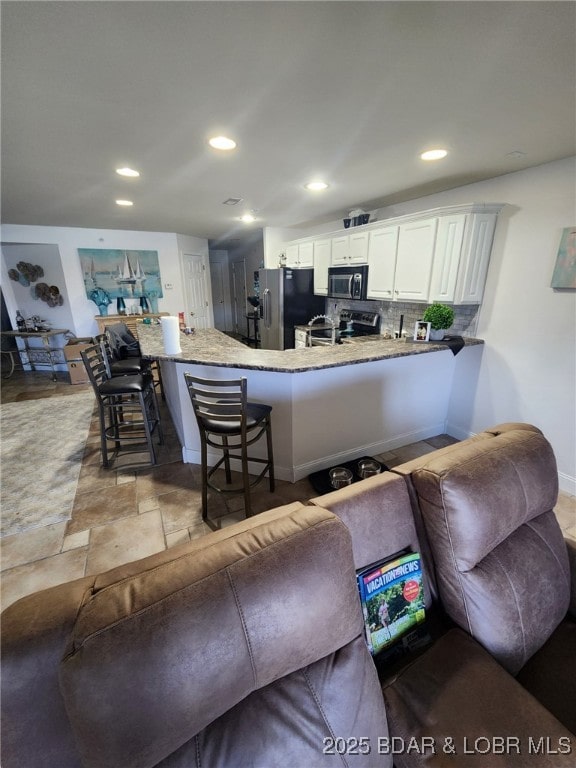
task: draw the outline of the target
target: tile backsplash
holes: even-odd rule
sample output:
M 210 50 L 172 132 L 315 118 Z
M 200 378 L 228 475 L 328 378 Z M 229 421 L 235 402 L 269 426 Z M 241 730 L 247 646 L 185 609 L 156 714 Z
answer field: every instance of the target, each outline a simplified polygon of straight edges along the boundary
M 403 333 L 409 336 L 413 335 L 415 323 L 421 319 L 428 304 L 417 302 L 392 302 L 368 300 L 364 301 L 351 301 L 331 299 L 326 299 L 326 314 L 332 317 L 337 316 L 342 309 L 352 309 L 360 311 L 380 312 L 382 328 L 390 330 L 392 334 L 398 332 L 402 314 L 403 316 Z M 477 324 L 477 317 L 479 305 L 454 305 L 455 319 L 449 333 L 470 337 L 475 336 Z

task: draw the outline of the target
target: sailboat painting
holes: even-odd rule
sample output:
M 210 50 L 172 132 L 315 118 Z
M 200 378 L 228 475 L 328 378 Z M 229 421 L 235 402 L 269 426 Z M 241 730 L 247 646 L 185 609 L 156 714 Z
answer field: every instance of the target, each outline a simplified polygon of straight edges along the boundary
M 90 249 L 78 248 L 87 297 L 91 299 L 97 290 L 104 291 L 110 299 L 127 298 L 151 298 L 155 300 L 162 297 L 162 285 L 157 251 L 105 249 Z

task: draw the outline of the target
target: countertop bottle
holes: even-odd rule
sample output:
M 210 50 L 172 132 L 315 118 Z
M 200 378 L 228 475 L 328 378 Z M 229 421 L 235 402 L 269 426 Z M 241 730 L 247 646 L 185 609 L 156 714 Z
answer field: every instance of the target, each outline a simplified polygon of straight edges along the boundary
M 26 327 L 26 325 L 25 320 L 20 311 L 21 310 L 17 310 L 16 315 L 16 320 L 17 330 L 20 331 L 25 331 Z

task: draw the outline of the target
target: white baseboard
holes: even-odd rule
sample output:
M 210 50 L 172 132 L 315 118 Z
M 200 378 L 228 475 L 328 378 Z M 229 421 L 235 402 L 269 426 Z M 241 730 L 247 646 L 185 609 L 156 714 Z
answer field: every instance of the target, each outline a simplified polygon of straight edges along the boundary
M 559 484 L 560 490 L 572 496 L 576 496 L 576 477 L 569 475 L 565 473 L 559 472 Z
M 405 445 L 432 437 L 445 432 L 458 440 L 464 440 L 473 437 L 476 433 L 465 430 L 451 424 L 438 424 L 430 427 L 401 434 L 380 442 L 360 446 L 352 451 L 338 452 L 314 461 L 309 462 L 293 467 L 285 467 L 275 463 L 275 477 L 286 482 L 295 482 L 317 471 L 329 468 L 365 455 L 371 456 L 388 452 Z M 559 471 L 559 487 L 561 491 L 576 497 L 576 477 Z M 183 448 L 182 453 L 184 463 L 201 464 L 201 452 Z M 208 453 L 208 466 L 212 466 L 220 459 L 220 454 L 214 453 Z M 254 464 L 249 466 L 251 473 L 258 474 L 262 469 L 261 465 Z M 238 472 L 240 468 L 239 462 L 232 461 L 232 468 Z
M 317 471 L 335 466 L 341 463 L 353 460 L 367 455 L 372 456 L 388 452 L 405 445 L 435 436 L 444 432 L 444 423 L 439 423 L 425 428 L 404 433 L 385 440 L 360 446 L 353 450 L 335 453 L 317 460 L 303 464 L 294 467 L 294 477 L 293 482 L 303 478 Z
M 343 452 L 337 452 L 313 461 L 291 467 L 285 467 L 275 462 L 275 478 L 289 482 L 295 482 L 319 470 L 326 469 L 362 456 L 385 453 L 399 447 L 443 433 L 445 428 L 444 423 L 439 423 L 422 429 L 410 431 L 379 442 L 358 446 L 354 449 Z M 191 463 L 200 464 L 201 460 L 200 451 L 183 448 L 182 453 L 184 463 Z M 208 466 L 212 466 L 220 459 L 220 454 L 214 453 L 208 453 Z M 257 463 L 249 467 L 252 472 L 257 473 L 262 470 Z M 232 461 L 232 468 L 238 471 L 240 467 L 238 462 Z

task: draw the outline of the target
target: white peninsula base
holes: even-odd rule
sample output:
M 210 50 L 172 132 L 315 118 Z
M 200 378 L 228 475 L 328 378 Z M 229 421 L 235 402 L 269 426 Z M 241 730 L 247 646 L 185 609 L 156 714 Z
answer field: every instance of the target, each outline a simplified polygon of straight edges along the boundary
M 454 380 L 473 380 L 479 367 L 483 346 L 465 346 L 456 358 L 448 348 L 425 354 L 377 360 L 310 371 L 290 372 L 225 367 L 171 360 L 161 360 L 163 383 L 167 402 L 182 445 L 183 462 L 200 464 L 200 443 L 199 434 L 183 375 L 185 371 L 203 378 L 221 379 L 245 376 L 248 380 L 249 399 L 254 402 L 263 402 L 272 406 L 272 429 L 276 478 L 294 482 L 314 472 L 361 456 L 383 453 L 406 444 L 448 431 L 450 400 L 455 397 L 460 411 L 467 393 L 452 391 Z M 209 463 L 214 465 L 220 456 L 209 454 Z M 458 438 L 468 436 L 461 429 Z M 258 444 L 252 447 L 258 454 Z

